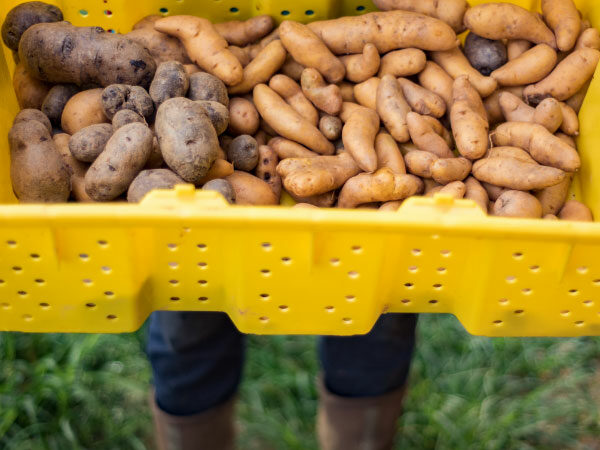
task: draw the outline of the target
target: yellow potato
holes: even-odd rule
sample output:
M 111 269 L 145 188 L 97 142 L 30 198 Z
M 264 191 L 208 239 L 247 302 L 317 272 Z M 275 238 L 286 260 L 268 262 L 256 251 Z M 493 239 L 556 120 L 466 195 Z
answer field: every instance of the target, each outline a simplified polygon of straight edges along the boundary
M 319 118 L 319 114 L 317 110 L 306 97 L 302 91 L 302 88 L 291 78 L 285 75 L 279 74 L 273 76 L 269 82 L 269 87 L 279 94 L 292 108 L 308 121 L 315 126 L 318 124 Z
M 427 116 L 422 116 L 417 113 L 409 112 L 406 116 L 406 121 L 410 136 L 414 144 L 421 150 L 429 152 L 441 158 L 451 158 L 453 154 L 448 144 L 440 134 L 436 130 L 431 121 L 427 120 Z
M 378 86 L 376 96 L 376 110 L 389 133 L 399 142 L 407 142 L 410 138 L 406 116 L 412 110 L 407 102 L 400 86 L 395 77 L 391 75 L 385 75 L 381 80 Z
M 356 84 L 354 87 L 354 96 L 359 104 L 363 106 L 371 109 L 376 110 L 376 104 L 377 92 L 380 81 L 380 78 L 374 77 L 362 83 Z
M 517 57 L 512 59 L 506 64 L 492 72 L 490 76 L 496 80 L 502 86 L 520 86 L 535 83 L 545 78 L 555 68 L 557 61 L 557 55 L 556 51 L 546 44 L 540 44 L 528 50 L 527 50 Z
M 65 105 L 61 118 L 61 127 L 67 133 L 72 135 L 81 129 L 90 125 L 110 122 L 104 112 L 102 104 L 102 88 L 81 91 L 70 98 Z
M 431 168 L 430 168 L 432 177 L 436 182 L 444 185 L 456 181 L 462 181 L 469 175 L 472 165 L 468 159 L 461 157 L 456 158 L 446 158 L 438 159 L 432 163 Z
M 575 200 L 568 200 L 558 214 L 558 218 L 561 220 L 576 221 L 593 222 L 593 215 L 591 211 L 587 206 L 580 202 Z
M 580 35 L 577 41 L 575 46 L 575 50 L 583 48 L 590 48 L 600 50 L 600 32 L 594 28 L 590 28 L 583 31 Z
M 528 193 L 516 190 L 510 190 L 503 193 L 495 202 L 492 209 L 491 214 L 495 216 L 522 218 L 542 218 L 542 207 L 540 203 L 535 197 Z
M 31 108 L 36 109 L 40 109 L 44 100 L 52 86 L 37 79 L 30 75 L 22 64 L 18 64 L 15 68 L 13 76 L 13 86 L 17 99 L 19 105 L 21 109 L 27 109 Z
M 419 83 L 425 88 L 443 98 L 446 103 L 447 110 L 451 109 L 452 101 L 452 93 L 453 79 L 448 73 L 437 64 L 431 61 L 427 61 L 423 70 L 419 74 Z
M 489 145 L 488 138 L 488 134 L 489 126 L 487 120 L 487 116 L 481 99 L 477 97 L 473 91 L 473 87 L 469 81 L 464 75 L 455 80 L 453 88 L 453 92 L 455 100 L 451 108 L 450 117 L 453 133 L 457 148 L 460 154 L 465 157 L 472 160 L 481 158 L 485 153 Z
M 537 164 L 526 163 L 511 157 L 495 157 L 493 158 L 484 158 L 474 163 L 473 168 L 473 174 L 478 180 L 501 187 L 505 187 L 510 189 L 523 191 L 543 189 L 558 184 L 564 180 L 566 176 L 564 172 L 558 169 Z
M 460 48 L 457 48 L 442 52 L 433 52 L 431 56 L 434 62 L 443 68 L 449 75 L 455 79 L 463 75 L 465 75 L 478 92 L 484 98 L 492 94 L 497 89 L 497 81 L 493 78 L 484 76 L 472 67 Z
M 509 40 L 507 44 L 507 52 L 508 60 L 511 61 L 517 58 L 531 48 L 533 44 L 530 41 L 522 39 L 516 39 L 514 40 Z
M 432 164 L 439 159 L 435 154 L 425 151 L 417 150 L 408 152 L 404 157 L 407 171 L 412 174 L 424 178 L 432 178 Z
M 362 54 L 350 55 L 342 56 L 339 58 L 346 68 L 346 79 L 352 82 L 359 83 L 364 81 L 376 75 L 380 65 L 380 56 L 376 47 L 372 43 L 368 43 L 364 46 Z
M 466 0 L 374 0 L 374 4 L 381 10 L 400 10 L 411 11 L 423 14 L 440 19 L 449 25 L 458 33 L 464 31 L 463 17 L 466 11 L 469 6 Z
M 581 27 L 581 21 L 578 10 L 572 0 L 542 0 L 541 4 L 543 16 L 546 22 L 554 32 L 558 49 L 565 52 L 569 51 L 573 48 L 580 33 Z
M 271 188 L 266 182 L 259 178 L 246 172 L 240 171 L 235 171 L 230 175 L 223 178 L 230 183 L 235 193 L 236 204 L 241 205 L 277 205 L 279 200 Z
M 414 75 L 422 71 L 426 64 L 426 54 L 421 50 L 412 48 L 408 48 L 389 52 L 381 58 L 378 76 L 380 78 L 388 74 L 397 77 L 404 77 Z
M 396 174 L 406 174 L 406 169 L 404 159 L 395 141 L 392 136 L 384 132 L 380 132 L 376 137 L 375 142 L 375 149 L 377 156 L 377 169 L 380 169 L 384 167 L 388 167 Z
M 279 159 L 282 160 L 288 158 L 306 158 L 319 156 L 319 154 L 311 151 L 299 144 L 290 140 L 280 137 L 276 137 L 268 140 L 268 146 L 272 148 L 276 152 Z
M 479 182 L 478 180 L 471 176 L 469 176 L 464 182 L 466 191 L 465 192 L 464 198 L 474 201 L 486 214 L 488 211 L 489 198 L 487 192 Z
M 561 210 L 566 201 L 571 183 L 572 178 L 571 174 L 568 174 L 563 181 L 553 186 L 548 187 L 535 192 L 535 196 L 541 203 L 544 216 L 550 214 L 555 215 Z
M 369 109 L 363 108 L 352 113 L 344 125 L 342 132 L 342 139 L 345 149 L 354 159 L 360 168 L 367 172 L 374 172 L 377 168 L 377 157 L 374 146 L 376 136 L 379 131 L 380 120 L 376 112 Z
M 398 78 L 397 82 L 398 82 L 404 95 L 405 99 L 411 107 L 413 111 L 423 115 L 430 115 L 438 118 L 443 116 L 446 111 L 446 104 L 442 98 L 436 94 L 405 78 Z
M 340 112 L 343 100 L 340 89 L 337 85 L 333 84 L 327 85 L 320 73 L 315 69 L 311 68 L 307 68 L 302 72 L 301 79 L 301 85 L 303 94 L 318 108 L 328 114 L 335 116 Z
M 562 122 L 560 126 L 561 131 L 570 136 L 577 136 L 579 133 L 579 120 L 577 114 L 568 104 L 562 102 L 558 102 L 559 106 L 561 109 L 562 118 Z
M 531 156 L 528 152 L 518 147 L 503 146 L 501 147 L 494 147 L 490 148 L 486 156 L 488 158 L 513 158 L 525 163 L 534 164 L 538 164 Z
M 241 82 L 228 88 L 229 94 L 243 94 L 249 92 L 258 84 L 267 82 L 282 66 L 286 57 L 286 52 L 280 40 L 277 40 L 270 43 L 261 50 L 258 54 L 243 70 L 243 76 Z

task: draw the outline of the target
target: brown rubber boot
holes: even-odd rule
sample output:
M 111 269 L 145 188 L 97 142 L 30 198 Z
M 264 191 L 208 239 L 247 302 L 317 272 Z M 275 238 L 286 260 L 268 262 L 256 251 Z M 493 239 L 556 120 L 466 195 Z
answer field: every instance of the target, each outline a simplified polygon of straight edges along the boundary
M 396 423 L 401 414 L 402 408 L 402 401 L 405 391 L 404 387 L 381 396 L 373 397 L 351 398 L 338 396 L 328 391 L 322 379 L 319 382 L 319 405 L 317 417 L 317 432 L 321 450 L 392 450 L 396 427 Z
M 235 412 L 235 397 L 226 402 L 212 409 L 199 414 L 187 416 L 175 416 L 162 411 L 156 403 L 154 394 L 151 394 L 151 403 L 158 450 L 233 450 L 235 446 L 234 416 Z

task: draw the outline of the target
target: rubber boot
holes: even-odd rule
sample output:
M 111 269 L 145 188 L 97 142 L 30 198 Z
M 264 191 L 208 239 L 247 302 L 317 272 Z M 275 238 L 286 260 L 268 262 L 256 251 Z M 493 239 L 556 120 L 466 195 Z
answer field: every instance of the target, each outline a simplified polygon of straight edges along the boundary
M 152 412 L 153 416 L 158 450 L 233 450 L 235 446 L 235 431 L 234 426 L 235 404 L 235 397 L 226 402 L 210 410 L 198 414 L 186 416 L 175 416 L 162 411 L 155 401 L 155 397 L 152 393 L 151 400 Z
M 402 412 L 402 402 L 405 391 L 404 387 L 381 396 L 353 398 L 338 396 L 328 391 L 321 378 L 319 382 L 319 405 L 317 417 L 317 432 L 321 450 L 390 450 L 393 446 L 394 437 L 396 433 L 396 423 Z

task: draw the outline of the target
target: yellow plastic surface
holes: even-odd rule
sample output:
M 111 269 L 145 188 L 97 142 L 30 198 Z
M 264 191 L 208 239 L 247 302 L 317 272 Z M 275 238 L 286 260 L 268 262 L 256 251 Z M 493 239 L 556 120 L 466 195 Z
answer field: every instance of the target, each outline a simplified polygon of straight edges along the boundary
M 472 334 L 492 336 L 561 336 L 600 335 L 600 224 L 488 218 L 472 202 L 445 197 L 409 199 L 397 213 L 372 211 L 265 208 L 229 206 L 215 193 L 196 191 L 190 186 L 152 193 L 142 204 L 56 205 L 16 205 L 9 178 L 9 152 L 5 137 L 0 140 L 0 237 L 0 330 L 39 332 L 122 332 L 138 329 L 152 310 L 226 311 L 242 332 L 265 334 L 355 334 L 367 332 L 382 312 L 453 313 Z M 308 0 L 285 3 L 263 0 L 244 2 L 231 0 L 95 1 L 58 2 L 67 19 L 78 25 L 92 24 L 126 32 L 137 19 L 167 7 L 165 14 L 202 14 L 214 20 L 242 19 L 254 14 L 270 13 L 279 19 L 311 20 L 372 9 L 370 2 Z M 594 81 L 581 114 L 579 146 L 583 164 L 575 190 L 600 218 L 600 128 L 595 124 L 600 116 L 600 82 Z M 5 136 L 17 109 L 9 75 L 10 55 L 4 48 L 5 59 L 0 60 L 0 136 Z M 578 2 L 585 16 L 600 26 L 600 1 Z M 18 1 L 1 1 L 0 18 Z M 529 2 L 518 2 L 525 7 L 537 7 Z

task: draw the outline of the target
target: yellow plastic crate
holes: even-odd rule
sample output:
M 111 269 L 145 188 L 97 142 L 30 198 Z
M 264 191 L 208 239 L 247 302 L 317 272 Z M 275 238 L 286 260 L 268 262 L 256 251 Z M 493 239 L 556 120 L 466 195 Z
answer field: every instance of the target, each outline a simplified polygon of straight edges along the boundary
M 9 177 L 9 151 L 5 138 L 17 108 L 9 76 L 14 65 L 6 48 L 0 64 L 0 237 L 0 330 L 39 332 L 122 332 L 136 330 L 154 310 L 226 311 L 242 332 L 264 334 L 358 334 L 367 332 L 382 312 L 453 313 L 472 334 L 492 336 L 561 336 L 600 335 L 600 224 L 488 218 L 472 202 L 444 197 L 411 199 L 397 212 L 326 210 L 228 206 L 218 195 L 183 186 L 173 191 L 156 191 L 140 205 L 112 204 L 16 205 Z M 268 13 L 279 19 L 307 21 L 374 10 L 370 0 L 306 0 L 284 3 L 273 0 L 236 1 L 232 0 L 148 0 L 140 3 L 123 0 L 57 2 L 68 20 L 77 25 L 96 25 L 126 33 L 134 22 L 147 14 L 199 14 L 218 22 Z M 582 112 L 579 145 L 583 165 L 573 190 L 600 218 L 600 159 L 596 154 L 600 145 L 600 82 L 594 81 Z M 600 1 L 577 1 L 582 11 L 596 26 L 600 25 Z M 20 1 L 3 0 L 0 5 L 0 20 Z M 537 9 L 536 2 L 520 1 L 520 5 Z

